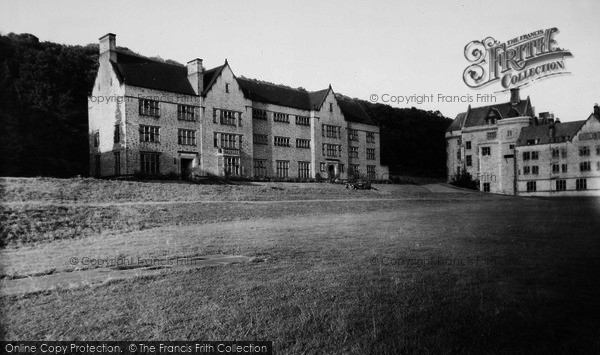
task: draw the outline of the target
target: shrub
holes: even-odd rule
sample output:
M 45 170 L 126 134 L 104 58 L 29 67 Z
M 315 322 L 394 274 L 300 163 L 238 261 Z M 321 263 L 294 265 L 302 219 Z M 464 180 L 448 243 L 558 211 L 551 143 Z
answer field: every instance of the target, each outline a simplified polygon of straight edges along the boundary
M 479 190 L 479 180 L 474 180 L 472 176 L 469 172 L 461 170 L 452 176 L 449 183 L 455 186 L 475 190 Z

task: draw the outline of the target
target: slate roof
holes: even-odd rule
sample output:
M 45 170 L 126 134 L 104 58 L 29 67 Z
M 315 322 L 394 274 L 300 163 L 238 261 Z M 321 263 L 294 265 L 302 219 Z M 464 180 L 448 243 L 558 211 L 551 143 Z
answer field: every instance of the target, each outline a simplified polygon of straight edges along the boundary
M 207 70 L 205 70 L 203 78 L 203 91 L 204 93 L 208 91 L 211 87 L 227 64 L 223 64 L 223 65 Z M 187 76 L 186 79 L 187 81 Z
M 128 85 L 176 93 L 191 95 L 196 95 L 187 77 L 187 68 L 181 65 L 166 63 L 140 56 L 117 51 L 117 60 L 111 64 L 118 77 Z M 320 109 L 331 88 L 312 92 L 245 78 L 236 78 L 239 85 L 245 97 L 251 100 L 309 111 Z M 336 96 L 346 121 L 375 125 L 363 108 L 354 100 L 340 96 Z M 207 92 L 227 65 L 226 61 L 223 65 L 205 71 L 203 81 L 203 92 Z
M 586 122 L 586 120 L 577 121 L 560 123 L 552 125 L 544 125 L 530 126 L 522 128 L 517 144 L 519 146 L 523 146 L 528 145 L 527 142 L 533 140 L 538 140 L 538 144 L 546 144 L 564 141 L 572 139 Z M 555 130 L 554 139 L 553 139 L 550 131 L 553 126 Z
M 255 101 L 300 109 L 309 111 L 317 108 L 315 107 L 319 94 L 324 90 L 313 93 L 313 99 L 311 102 L 311 94 L 307 91 L 288 87 L 245 78 L 237 78 L 237 81 L 246 98 Z M 324 91 L 326 96 L 327 90 Z
M 480 126 L 485 125 L 485 120 L 491 112 L 495 110 L 495 114 L 499 115 L 499 119 L 522 116 L 533 116 L 533 112 L 529 97 L 526 99 L 521 101 L 514 106 L 510 102 L 485 106 L 473 108 L 469 107 L 469 109 L 465 112 L 458 114 L 454 121 L 449 127 L 447 131 L 457 130 L 468 127 Z
M 337 101 L 344 116 L 347 121 L 352 122 L 370 125 L 376 125 L 363 108 L 357 101 L 336 95 Z
M 187 78 L 187 69 L 185 66 L 160 62 L 147 58 L 119 52 L 117 52 L 117 59 L 116 63 L 112 63 L 113 68 L 115 68 L 119 77 L 129 85 L 140 87 L 190 95 L 196 95 L 193 89 Z

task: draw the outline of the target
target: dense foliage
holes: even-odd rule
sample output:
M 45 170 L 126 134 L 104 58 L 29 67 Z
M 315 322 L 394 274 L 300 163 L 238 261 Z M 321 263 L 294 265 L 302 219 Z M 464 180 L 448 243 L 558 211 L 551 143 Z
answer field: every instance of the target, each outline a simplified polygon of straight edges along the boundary
M 376 104 L 365 101 L 360 101 L 367 112 L 381 127 L 381 163 L 390 167 L 390 173 L 402 175 L 417 175 L 435 177 L 446 177 L 446 149 L 445 132 L 453 120 L 443 116 L 439 111 L 426 111 L 414 108 L 396 108 L 382 104 Z
M 88 173 L 87 96 L 91 90 L 97 69 L 98 45 L 78 46 L 70 46 L 47 42 L 40 43 L 36 37 L 28 34 L 0 36 L 0 176 L 70 176 Z
M 50 176 L 65 177 L 88 174 L 87 97 L 91 92 L 98 65 L 98 46 L 94 44 L 83 46 L 70 46 L 47 42 L 40 42 L 33 34 L 11 34 L 0 36 L 0 176 Z M 365 109 L 381 126 L 382 164 L 389 165 L 392 173 L 431 176 L 445 176 L 445 145 L 444 132 L 451 121 L 437 112 L 426 111 L 415 109 L 400 109 L 381 104 L 374 104 L 362 101 Z

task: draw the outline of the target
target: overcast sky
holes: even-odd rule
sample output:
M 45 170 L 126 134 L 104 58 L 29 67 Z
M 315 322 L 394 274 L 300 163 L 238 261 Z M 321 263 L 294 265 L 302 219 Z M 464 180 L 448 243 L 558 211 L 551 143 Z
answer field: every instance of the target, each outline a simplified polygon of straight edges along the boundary
M 210 1 L 0 1 L 0 33 L 31 33 L 43 41 L 83 45 L 97 42 L 99 37 L 109 32 L 117 34 L 117 45 L 127 47 L 141 54 L 175 60 L 184 63 L 196 57 L 203 58 L 207 69 L 219 65 L 227 58 L 235 74 L 312 90 L 324 89 L 331 83 L 335 92 L 367 100 L 375 93 L 381 99 L 384 94 L 404 96 L 433 94 L 435 98 L 431 104 L 391 104 L 397 107 L 415 107 L 439 111 L 452 118 L 466 109 L 467 103 L 456 102 L 440 103 L 437 95 L 454 96 L 492 94 L 503 89 L 498 83 L 478 90 L 467 87 L 461 76 L 469 64 L 463 53 L 466 43 L 490 36 L 501 42 L 541 29 L 557 27 L 560 32 L 554 36 L 558 46 L 570 50 L 574 56 L 565 60 L 566 68 L 572 75 L 557 76 L 531 84 L 521 90 L 522 97 L 530 96 L 537 112 L 552 111 L 563 121 L 585 120 L 600 99 L 600 0 L 552 1 L 379 1 Z M 498 102 L 507 100 L 508 94 L 495 94 Z M 473 107 L 485 104 L 472 102 Z

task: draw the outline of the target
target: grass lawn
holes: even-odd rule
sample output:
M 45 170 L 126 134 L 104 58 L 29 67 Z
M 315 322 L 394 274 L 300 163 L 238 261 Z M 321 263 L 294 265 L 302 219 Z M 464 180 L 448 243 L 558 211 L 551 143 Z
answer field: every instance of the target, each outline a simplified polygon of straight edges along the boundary
M 264 261 L 170 272 L 95 286 L 1 297 L 2 340 L 273 340 L 277 353 L 343 353 L 454 352 L 484 353 L 555 352 L 596 353 L 600 350 L 600 199 L 589 198 L 541 199 L 472 194 L 432 194 L 413 186 L 381 186 L 380 191 L 346 191 L 342 187 L 319 184 L 312 186 L 195 186 L 176 184 L 162 184 L 171 193 L 147 198 L 138 189 L 156 190 L 153 184 L 86 181 L 67 190 L 68 180 L 5 179 L 0 185 L 7 201 L 2 207 L 2 236 L 5 247 L 0 252 L 2 271 L 8 277 L 48 272 L 72 272 L 69 256 L 103 258 L 138 256 L 230 254 L 253 256 Z M 180 198 L 190 203 L 122 204 L 127 201 L 176 201 Z M 102 187 L 102 206 L 86 196 Z

